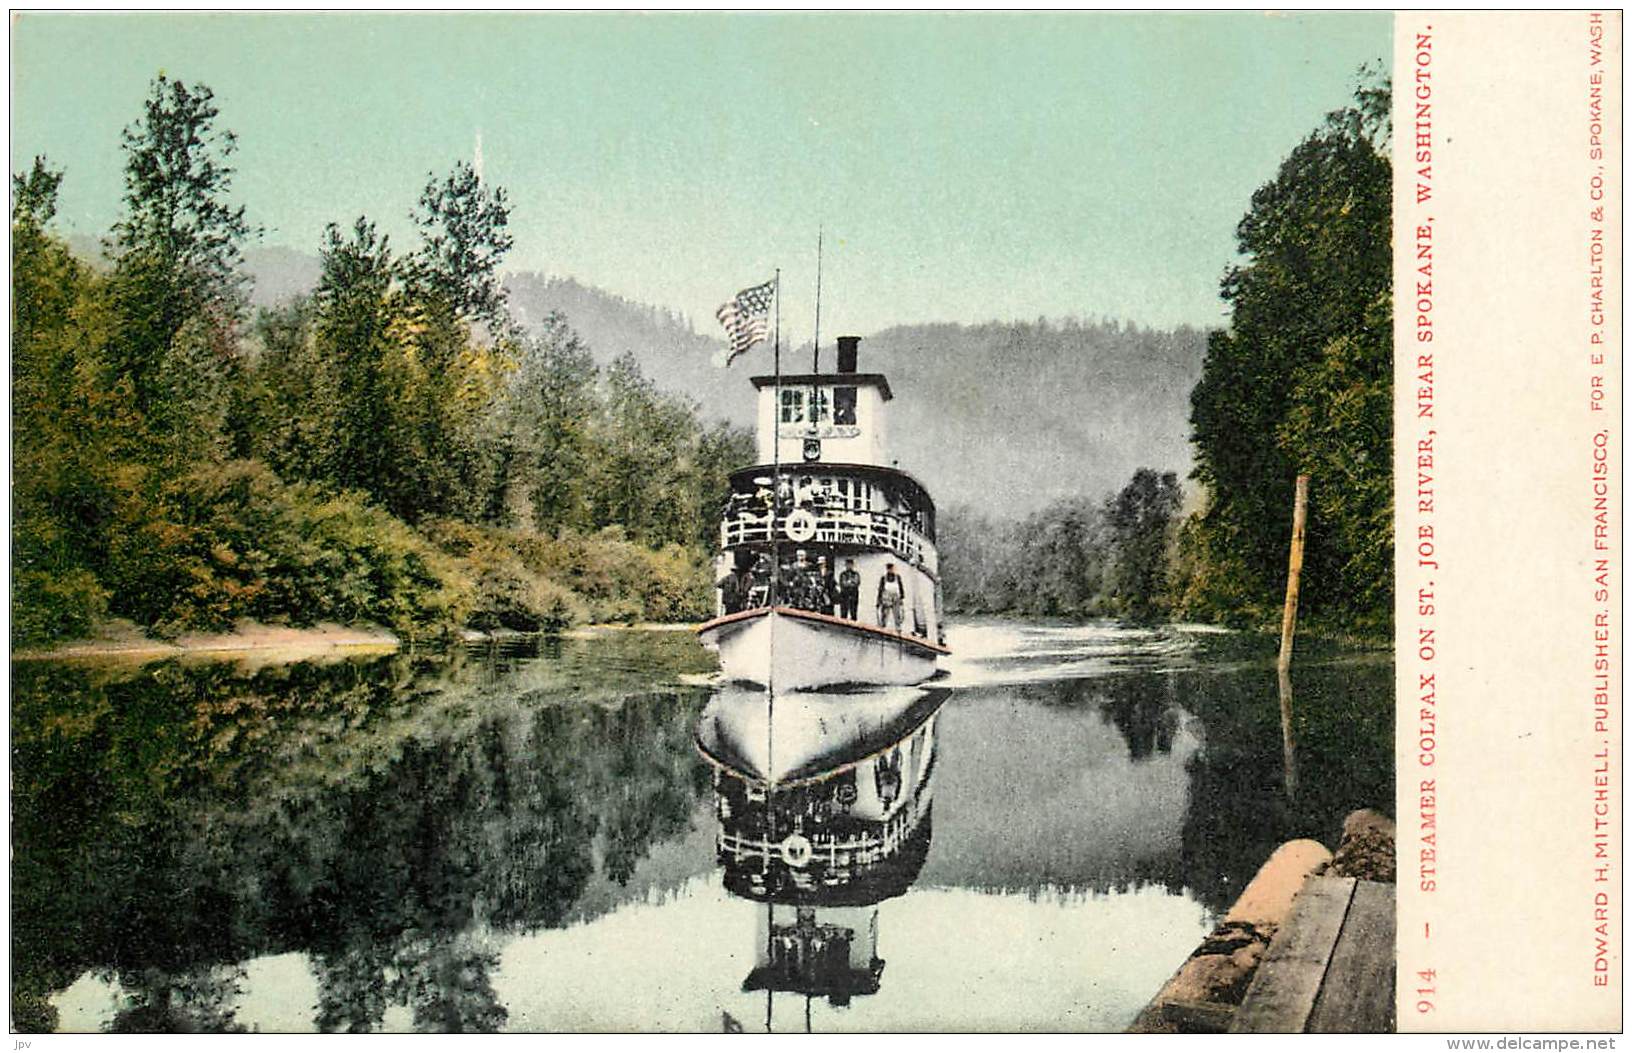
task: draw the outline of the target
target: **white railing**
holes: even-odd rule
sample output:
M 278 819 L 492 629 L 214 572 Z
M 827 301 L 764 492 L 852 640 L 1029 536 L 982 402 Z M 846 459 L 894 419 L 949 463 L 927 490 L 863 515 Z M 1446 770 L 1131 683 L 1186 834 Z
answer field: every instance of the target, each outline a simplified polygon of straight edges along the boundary
M 807 831 L 805 835 L 811 847 L 810 862 L 827 871 L 830 880 L 849 873 L 850 868 L 869 865 L 895 854 L 917 827 L 930 797 L 926 791 L 915 801 L 892 816 L 878 835 L 861 834 L 848 838 L 827 836 Z M 782 860 L 783 842 L 732 834 L 722 827 L 717 835 L 717 852 L 739 863 L 745 860 Z
M 888 513 L 805 506 L 795 511 L 777 514 L 776 524 L 782 540 L 797 544 L 811 543 L 848 544 L 889 550 L 909 564 L 920 567 L 933 576 L 938 573 L 936 552 L 933 544 L 903 518 Z M 720 526 L 721 545 L 725 548 L 771 541 L 770 518 L 765 512 L 750 510 L 727 514 Z M 801 530 L 809 531 L 811 522 L 815 525 L 812 534 Z M 811 519 L 806 521 L 799 513 L 806 513 Z

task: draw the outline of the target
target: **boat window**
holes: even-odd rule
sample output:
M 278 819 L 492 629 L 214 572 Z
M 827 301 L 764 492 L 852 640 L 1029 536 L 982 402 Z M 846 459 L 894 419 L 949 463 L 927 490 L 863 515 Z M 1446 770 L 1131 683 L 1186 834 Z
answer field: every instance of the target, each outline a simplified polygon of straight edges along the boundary
M 830 408 L 829 403 L 830 389 L 818 387 L 813 387 L 810 391 L 809 420 L 814 423 L 826 423 L 830 421 Z
M 833 423 L 837 425 L 856 425 L 857 388 L 850 386 L 833 388 Z
M 781 390 L 781 403 L 780 422 L 785 423 L 796 423 L 803 422 L 805 418 L 805 402 L 806 390 L 791 388 Z

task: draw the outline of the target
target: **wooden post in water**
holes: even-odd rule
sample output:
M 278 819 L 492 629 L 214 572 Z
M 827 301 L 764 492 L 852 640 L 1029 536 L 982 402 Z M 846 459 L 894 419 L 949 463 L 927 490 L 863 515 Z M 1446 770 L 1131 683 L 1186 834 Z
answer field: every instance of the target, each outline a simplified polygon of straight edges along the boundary
M 1296 623 L 1304 548 L 1309 476 L 1301 473 L 1296 479 L 1293 524 L 1278 666 L 1278 670 L 1285 671 L 1290 669 Z
M 1290 674 L 1304 550 L 1309 476 L 1301 473 L 1296 479 L 1292 537 L 1290 547 L 1288 575 L 1283 616 L 1281 643 L 1277 666 L 1283 740 L 1283 755 L 1285 786 L 1289 796 L 1296 795 L 1297 783 L 1292 715 L 1292 687 Z

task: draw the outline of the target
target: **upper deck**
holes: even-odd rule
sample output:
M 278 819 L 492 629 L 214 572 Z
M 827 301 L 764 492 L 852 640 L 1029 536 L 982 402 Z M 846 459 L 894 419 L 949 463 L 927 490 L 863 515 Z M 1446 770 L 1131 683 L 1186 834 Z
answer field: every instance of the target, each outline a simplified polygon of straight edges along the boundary
M 757 430 L 758 460 L 762 463 L 796 464 L 818 462 L 889 466 L 885 405 L 892 397 L 888 382 L 882 374 L 856 371 L 859 337 L 840 337 L 837 341 L 837 368 L 836 372 L 754 376 L 752 381 L 758 391 Z

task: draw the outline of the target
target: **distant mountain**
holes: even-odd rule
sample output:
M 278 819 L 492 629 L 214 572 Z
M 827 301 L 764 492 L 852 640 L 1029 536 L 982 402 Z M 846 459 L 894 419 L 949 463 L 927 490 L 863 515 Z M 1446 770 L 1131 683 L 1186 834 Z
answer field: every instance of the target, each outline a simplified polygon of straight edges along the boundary
M 891 406 L 890 442 L 901 466 L 922 479 L 943 507 L 962 503 L 996 516 L 1022 515 L 1062 496 L 1100 496 L 1120 488 L 1140 466 L 1186 474 L 1189 469 L 1189 395 L 1200 375 L 1206 335 L 1197 329 L 1155 330 L 1113 321 L 1041 321 L 1024 323 L 938 324 L 893 327 L 862 340 L 860 368 L 887 373 L 896 397 Z M 769 355 L 758 348 L 727 372 L 711 364 L 724 342 L 696 332 L 688 318 L 563 278 L 524 273 L 507 279 L 513 313 L 526 324 L 559 309 L 604 364 L 628 349 L 660 386 L 693 399 L 705 415 L 751 425 L 754 394 L 747 378 L 769 370 Z M 809 344 L 785 350 L 784 362 L 807 362 Z
M 1188 440 L 1189 394 L 1200 376 L 1206 335 L 1197 329 L 1154 330 L 1112 321 L 1036 322 L 916 325 L 891 328 L 862 341 L 860 368 L 887 373 L 895 395 L 889 440 L 901 466 L 921 477 L 943 507 L 960 504 L 1003 517 L 1024 515 L 1055 499 L 1074 496 L 1098 497 L 1121 488 L 1140 466 L 1187 475 L 1192 461 Z
M 691 321 L 677 312 L 641 303 L 579 282 L 572 278 L 528 272 L 510 275 L 504 280 L 512 315 L 523 325 L 537 324 L 552 311 L 560 311 L 593 352 L 597 362 L 605 366 L 626 351 L 634 352 L 643 372 L 661 388 L 694 399 L 704 417 L 722 419 L 746 425 L 752 422 L 753 393 L 745 378 L 750 373 L 741 362 L 728 372 L 712 364 L 723 348 L 723 340 L 697 333 Z
M 316 287 L 321 271 L 321 264 L 318 256 L 285 247 L 251 245 L 244 249 L 244 270 L 251 280 L 249 294 L 252 307 L 268 307 L 312 291 Z M 109 264 L 100 238 L 74 232 L 65 237 L 70 249 L 74 254 L 97 268 L 107 268 Z

